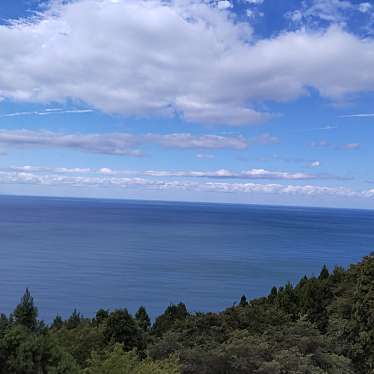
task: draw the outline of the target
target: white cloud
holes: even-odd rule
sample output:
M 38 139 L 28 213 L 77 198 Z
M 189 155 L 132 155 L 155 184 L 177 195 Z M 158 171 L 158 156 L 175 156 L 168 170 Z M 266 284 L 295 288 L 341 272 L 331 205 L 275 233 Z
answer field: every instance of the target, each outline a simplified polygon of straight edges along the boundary
M 345 149 L 350 150 L 356 150 L 360 148 L 361 147 L 359 143 L 348 143 L 350 144 L 346 144 L 342 147 Z
M 244 177 L 252 179 L 276 179 L 293 180 L 297 180 L 313 179 L 317 178 L 313 175 L 308 174 L 304 173 L 293 173 L 285 172 L 271 171 L 263 169 L 254 169 L 246 171 L 245 171 L 240 174 L 241 177 Z
M 264 133 L 257 136 L 252 140 L 251 141 L 252 144 L 270 145 L 273 144 L 279 144 L 280 142 L 279 138 L 268 133 Z
M 215 171 L 192 171 L 150 170 L 143 173 L 144 176 L 161 177 L 187 177 L 210 178 L 246 179 L 251 179 L 258 180 L 256 179 L 269 180 L 306 180 L 329 179 L 344 180 L 348 178 L 345 178 L 328 174 L 312 174 L 300 172 L 294 172 L 274 171 L 263 169 L 254 169 L 237 172 L 225 169 L 220 169 Z
M 374 197 L 374 190 L 360 191 L 354 191 L 348 188 L 342 187 L 332 187 L 309 185 L 292 185 L 270 184 L 242 183 L 214 182 L 207 182 L 201 183 L 186 181 L 166 181 L 134 177 L 100 176 L 74 176 L 59 174 L 38 174 L 30 172 L 18 172 L 0 171 L 0 184 L 27 184 L 43 186 L 60 186 L 83 187 L 87 188 L 94 187 L 131 188 L 157 190 L 179 190 L 199 192 L 246 193 L 278 194 L 283 195 L 324 196 L 369 198 Z
M 286 15 L 289 18 L 294 22 L 298 23 L 304 20 L 306 22 L 313 21 L 313 19 L 318 19 L 326 22 L 333 23 L 344 23 L 347 17 L 347 12 L 355 10 L 355 9 L 351 2 L 346 0 L 313 0 L 309 1 L 303 1 L 301 9 L 291 12 Z
M 9 117 L 30 116 L 34 116 L 32 115 L 39 116 L 53 115 L 60 114 L 75 114 L 90 113 L 94 111 L 91 109 L 73 109 L 67 110 L 55 108 L 51 108 L 53 109 L 46 109 L 43 111 L 20 112 L 14 112 L 5 114 L 0 116 L 1 117 Z
M 217 5 L 218 9 L 225 9 L 232 8 L 233 6 L 231 2 L 227 0 L 220 0 L 222 1 L 218 1 Z
M 216 157 L 212 154 L 204 153 L 200 153 L 195 156 L 199 159 L 213 159 Z
M 326 140 L 319 140 L 321 141 L 312 142 L 311 145 L 312 147 L 317 148 L 330 148 L 334 146 L 331 143 Z
M 283 33 L 268 39 L 253 40 L 251 27 L 236 20 L 230 12 L 222 12 L 209 2 L 194 0 L 177 0 L 168 2 L 160 0 L 131 0 L 114 2 L 106 0 L 77 0 L 72 2 L 53 1 L 52 8 L 34 18 L 0 26 L 0 97 L 21 101 L 49 103 L 73 99 L 103 111 L 128 116 L 182 116 L 186 121 L 239 126 L 263 121 L 271 117 L 259 104 L 263 101 L 288 101 L 308 94 L 308 87 L 313 87 L 322 95 L 334 100 L 349 94 L 374 90 L 374 41 L 370 38 L 362 39 L 336 26 L 322 31 L 304 30 Z M 329 9 L 349 7 L 348 1 L 315 1 L 313 14 L 319 10 L 324 18 L 331 18 Z
M 314 161 L 310 163 L 310 167 L 316 168 L 320 167 L 321 164 L 320 161 Z
M 358 8 L 360 12 L 364 13 L 368 13 L 372 8 L 372 5 L 371 4 L 367 2 L 364 2 L 359 4 L 359 8 Z
M 105 174 L 112 174 L 114 173 L 112 169 L 108 168 L 100 168 L 99 171 L 100 173 Z
M 1 170 L 8 170 L 20 172 L 30 172 L 37 173 L 42 172 L 40 173 L 51 172 L 60 174 L 75 174 L 88 173 L 92 171 L 92 169 L 88 168 L 77 168 L 57 167 L 55 168 L 45 167 L 26 165 L 24 166 L 15 166 L 3 169 Z
M 150 170 L 142 171 L 118 170 L 106 167 L 95 169 L 90 168 L 68 167 L 56 167 L 34 166 L 27 165 L 25 166 L 16 166 L 0 168 L 1 172 L 15 172 L 41 174 L 47 175 L 51 173 L 54 174 L 63 174 L 68 175 L 77 174 L 95 176 L 95 175 L 114 176 L 120 176 L 153 177 L 173 177 L 196 178 L 226 179 L 283 180 L 347 180 L 348 178 L 341 177 L 329 174 L 313 174 L 301 172 L 295 172 L 275 171 L 263 169 L 253 169 L 241 171 L 235 171 L 224 169 L 220 169 L 213 171 L 169 170 Z
M 45 131 L 15 130 L 14 131 L 0 130 L 0 144 L 22 147 L 54 147 L 67 148 L 98 153 L 118 155 L 139 156 L 143 154 L 138 148 L 144 145 L 153 144 L 166 148 L 193 149 L 232 149 L 239 150 L 247 148 L 249 142 L 244 138 L 240 136 L 198 135 L 186 133 L 158 134 L 153 133 L 141 134 L 119 133 L 93 134 L 82 134 L 76 133 L 68 134 Z
M 342 118 L 369 118 L 374 117 L 374 113 L 361 113 L 359 114 L 352 114 L 340 116 Z
M 317 148 L 328 148 L 338 150 L 356 150 L 360 148 L 362 146 L 358 143 L 349 143 L 341 145 L 335 145 L 325 140 L 320 140 L 322 141 L 312 142 L 311 145 L 312 147 Z
M 264 0 L 245 0 L 247 3 L 256 5 L 263 4 Z

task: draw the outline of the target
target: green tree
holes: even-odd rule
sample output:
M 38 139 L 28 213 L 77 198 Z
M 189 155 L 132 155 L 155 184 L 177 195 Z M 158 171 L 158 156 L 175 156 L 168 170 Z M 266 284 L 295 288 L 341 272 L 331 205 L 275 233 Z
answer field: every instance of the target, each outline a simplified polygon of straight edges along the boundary
M 113 351 L 104 355 L 100 355 L 96 353 L 93 353 L 87 369 L 85 369 L 84 374 L 180 374 L 180 367 L 176 359 L 171 359 L 160 361 L 153 361 L 147 358 L 141 361 L 134 351 L 126 352 L 120 344 L 116 344 Z
M 104 331 L 104 335 L 107 341 L 111 341 L 117 343 L 121 343 L 126 351 L 129 351 L 135 348 L 140 349 L 144 349 L 144 338 L 143 333 L 134 319 L 129 313 L 127 309 L 119 309 L 112 312 L 107 319 L 105 323 Z
M 55 341 L 48 332 L 34 332 L 21 324 L 17 324 L 8 331 L 1 340 L 0 347 L 0 374 L 79 374 L 78 367 L 71 356 L 61 350 L 57 345 Z
M 138 310 L 135 315 L 135 318 L 140 328 L 144 331 L 148 331 L 151 325 L 151 321 L 149 316 L 144 306 L 140 306 Z
M 62 317 L 60 315 L 56 315 L 56 316 L 53 321 L 51 325 L 52 330 L 53 329 L 56 329 L 57 330 L 62 328 L 64 323 Z
M 98 325 L 100 325 L 106 321 L 109 316 L 109 311 L 104 309 L 100 309 L 96 312 L 95 323 Z
M 321 332 L 325 332 L 328 324 L 328 312 L 327 307 L 332 299 L 332 294 L 329 288 L 327 283 L 320 280 L 316 278 L 311 278 L 305 284 L 300 292 L 300 296 L 301 312 L 306 315 L 309 321 L 317 325 Z
M 82 317 L 80 313 L 79 313 L 75 308 L 73 312 L 65 323 L 66 328 L 68 329 L 72 329 L 77 328 L 80 324 L 82 320 Z
M 171 328 L 176 322 L 185 320 L 189 314 L 188 313 L 186 305 L 183 302 L 178 304 L 173 304 L 169 305 L 163 314 L 157 318 L 154 324 L 153 329 L 158 335 L 162 334 Z
M 30 293 L 29 289 L 26 290 L 20 302 L 17 306 L 13 314 L 15 322 L 23 326 L 32 330 L 36 329 L 37 323 L 38 309 L 35 307 L 33 298 Z
M 240 300 L 239 305 L 240 307 L 244 307 L 248 305 L 247 299 L 245 295 L 242 295 Z
M 373 254 L 365 258 L 359 269 L 359 273 L 356 291 L 354 295 L 354 301 L 352 313 L 352 319 L 350 327 L 350 337 L 353 342 L 352 354 L 354 363 L 355 363 L 361 373 L 374 373 L 374 252 Z
M 279 290 L 278 294 L 277 299 L 278 306 L 288 314 L 290 315 L 292 319 L 296 320 L 298 316 L 298 296 L 293 286 L 289 281 L 284 288 Z
M 320 273 L 319 278 L 320 280 L 324 280 L 328 279 L 330 275 L 329 272 L 329 271 L 326 265 L 324 265 Z
M 270 293 L 268 297 L 268 299 L 270 303 L 274 303 L 278 295 L 278 291 L 277 287 L 273 286 Z

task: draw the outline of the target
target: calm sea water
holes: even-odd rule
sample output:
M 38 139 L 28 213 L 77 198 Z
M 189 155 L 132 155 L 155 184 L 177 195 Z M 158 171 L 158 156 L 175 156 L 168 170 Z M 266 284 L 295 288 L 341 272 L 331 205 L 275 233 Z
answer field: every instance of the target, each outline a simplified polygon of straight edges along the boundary
M 374 250 L 374 211 L 208 204 L 19 197 L 0 197 L 0 311 L 8 313 L 14 308 L 25 288 L 29 286 L 39 308 L 41 317 L 50 320 L 58 313 L 67 316 L 76 308 L 87 316 L 93 316 L 98 308 L 126 307 L 133 312 L 143 303 L 153 317 L 162 312 L 169 303 L 184 301 L 192 311 L 217 311 L 231 305 L 244 293 L 250 298 L 267 294 L 272 286 L 298 280 L 304 274 L 317 274 L 324 263 L 331 267 L 336 264 L 345 266 Z

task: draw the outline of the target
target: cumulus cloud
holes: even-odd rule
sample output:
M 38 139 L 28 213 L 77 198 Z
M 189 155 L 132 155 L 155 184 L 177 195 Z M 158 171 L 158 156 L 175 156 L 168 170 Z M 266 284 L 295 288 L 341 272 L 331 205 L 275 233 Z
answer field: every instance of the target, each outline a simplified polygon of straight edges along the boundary
M 231 11 L 222 11 L 209 1 L 187 0 L 134 0 L 120 1 L 98 0 L 77 0 L 72 2 L 53 1 L 51 7 L 35 17 L 0 26 L 0 97 L 21 101 L 51 103 L 73 99 L 108 113 L 115 113 L 127 116 L 180 116 L 187 121 L 211 124 L 242 125 L 261 122 L 271 117 L 259 104 L 263 101 L 288 101 L 308 94 L 308 87 L 312 87 L 325 97 L 339 100 L 345 95 L 374 89 L 374 41 L 370 38 L 362 39 L 337 26 L 321 30 L 301 30 L 281 33 L 268 39 L 254 39 L 251 27 L 235 18 Z M 349 2 L 340 0 L 314 2 L 313 14 L 318 12 L 328 19 L 332 9 L 349 7 Z
M 78 133 L 68 134 L 45 131 L 15 130 L 16 131 L 0 130 L 0 144 L 5 145 L 10 145 L 22 147 L 57 147 L 74 149 L 98 153 L 117 155 L 142 156 L 143 152 L 137 148 L 149 144 L 153 144 L 168 148 L 191 149 L 233 149 L 237 150 L 244 149 L 249 145 L 248 141 L 244 138 L 240 136 L 198 135 L 186 133 L 158 134 L 153 133 L 141 134 L 119 133 L 91 134 L 84 134 Z

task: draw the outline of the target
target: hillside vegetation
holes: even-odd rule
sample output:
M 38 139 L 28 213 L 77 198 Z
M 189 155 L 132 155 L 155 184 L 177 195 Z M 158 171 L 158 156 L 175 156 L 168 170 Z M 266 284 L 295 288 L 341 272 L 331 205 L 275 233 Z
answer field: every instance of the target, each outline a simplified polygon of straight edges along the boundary
M 26 291 L 19 304 L 10 316 L 2 314 L 0 318 L 0 374 L 162 374 L 248 374 L 374 374 L 374 253 L 357 264 L 345 269 L 338 267 L 330 271 L 324 265 L 318 277 L 302 278 L 296 286 L 289 283 L 279 288 L 274 287 L 268 296 L 250 301 L 243 296 L 237 304 L 219 313 L 190 313 L 183 303 L 168 306 L 164 313 L 152 324 L 144 307 L 140 307 L 134 317 L 125 309 L 97 311 L 94 319 L 85 318 L 76 311 L 65 321 L 58 315 L 50 326 L 38 320 L 38 312 L 30 292 Z

